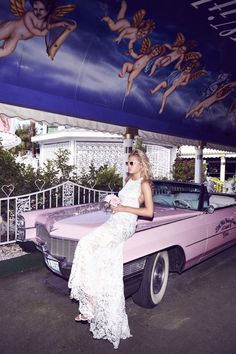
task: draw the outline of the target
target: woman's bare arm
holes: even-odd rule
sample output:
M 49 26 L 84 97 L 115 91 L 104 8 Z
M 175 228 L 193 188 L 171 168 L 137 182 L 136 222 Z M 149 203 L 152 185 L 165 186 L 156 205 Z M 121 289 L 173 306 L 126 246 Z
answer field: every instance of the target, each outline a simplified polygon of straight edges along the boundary
M 151 217 L 153 217 L 153 212 L 154 208 L 152 196 L 152 192 L 150 184 L 147 182 L 143 182 L 141 186 L 142 196 L 144 203 L 144 207 L 136 208 L 127 206 L 119 205 L 116 207 L 112 207 L 113 212 L 126 212 L 134 214 L 138 216 Z

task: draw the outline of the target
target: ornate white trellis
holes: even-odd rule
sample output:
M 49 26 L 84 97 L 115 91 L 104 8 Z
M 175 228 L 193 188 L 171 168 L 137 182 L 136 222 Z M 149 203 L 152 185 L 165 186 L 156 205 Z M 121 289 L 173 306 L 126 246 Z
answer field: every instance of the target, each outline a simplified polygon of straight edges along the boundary
M 64 206 L 68 206 L 81 204 L 101 201 L 109 191 L 103 191 L 85 187 L 69 181 L 65 182 L 53 187 L 43 190 L 44 185 L 44 181 L 36 180 L 35 184 L 39 191 L 33 193 L 17 196 L 11 196 L 14 190 L 14 186 L 10 185 L 5 185 L 1 187 L 2 191 L 7 197 L 0 198 L 0 245 L 14 243 L 19 235 L 21 231 L 20 227 L 22 220 L 21 214 L 26 211 Z

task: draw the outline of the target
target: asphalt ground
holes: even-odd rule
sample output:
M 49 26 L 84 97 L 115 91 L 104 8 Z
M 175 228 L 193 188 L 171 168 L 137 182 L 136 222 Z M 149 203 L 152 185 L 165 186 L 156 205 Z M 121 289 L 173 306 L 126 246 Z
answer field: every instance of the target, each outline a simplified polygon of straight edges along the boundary
M 71 302 L 68 296 L 67 282 L 51 273 L 44 265 L 40 254 L 32 254 L 0 263 L 0 331 L 0 354 L 7 354 L 76 354 L 109 354 L 114 352 L 124 354 L 130 353 L 143 354 L 236 354 L 236 247 L 233 247 L 179 275 L 175 274 L 170 276 L 165 297 L 159 306 L 153 309 L 144 309 L 134 304 L 131 298 L 126 300 L 126 305 L 132 337 L 121 341 L 119 349 L 115 350 L 109 342 L 102 340 L 94 340 L 87 325 L 75 323 L 73 319 L 77 312 L 77 304 Z

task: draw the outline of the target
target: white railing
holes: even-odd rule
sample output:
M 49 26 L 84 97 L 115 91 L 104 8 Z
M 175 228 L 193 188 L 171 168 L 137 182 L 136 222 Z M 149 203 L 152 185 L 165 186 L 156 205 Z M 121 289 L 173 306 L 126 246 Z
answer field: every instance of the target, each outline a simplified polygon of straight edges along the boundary
M 21 213 L 25 211 L 43 209 L 63 206 L 76 205 L 101 201 L 110 191 L 103 191 L 85 187 L 69 181 L 67 181 L 53 187 L 43 190 L 38 187 L 40 190 L 36 192 L 18 196 L 8 196 L 0 199 L 0 245 L 13 243 L 17 241 L 18 229 L 21 219 Z

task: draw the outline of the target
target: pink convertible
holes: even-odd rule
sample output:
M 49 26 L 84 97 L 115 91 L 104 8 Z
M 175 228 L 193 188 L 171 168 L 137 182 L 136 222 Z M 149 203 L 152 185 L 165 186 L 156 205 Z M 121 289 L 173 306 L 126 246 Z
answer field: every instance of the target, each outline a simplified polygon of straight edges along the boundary
M 160 302 L 164 295 L 167 284 L 169 272 L 181 272 L 236 243 L 236 203 L 234 195 L 224 194 L 208 193 L 206 188 L 202 185 L 181 183 L 165 181 L 154 181 L 154 193 L 155 211 L 153 220 L 139 219 L 135 234 L 126 242 L 124 250 L 124 273 L 125 295 L 132 296 L 135 302 L 144 307 L 154 307 Z M 47 265 L 53 272 L 66 278 L 69 276 L 74 253 L 77 242 L 94 228 L 106 221 L 109 216 L 109 212 L 105 211 L 102 203 L 97 203 L 26 212 L 23 214 L 25 222 L 24 231 L 19 242 L 33 242 L 39 250 L 43 252 L 44 258 Z

